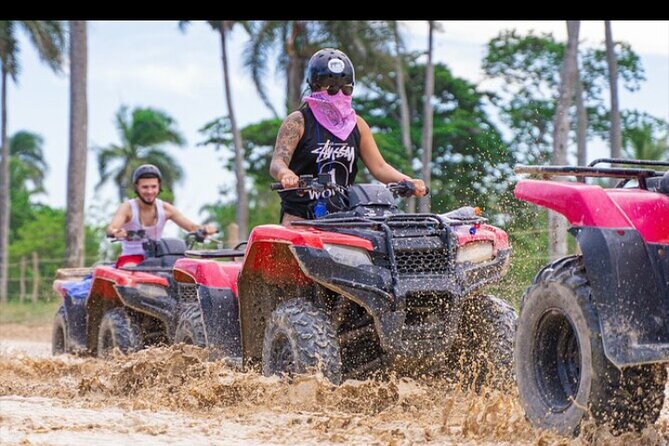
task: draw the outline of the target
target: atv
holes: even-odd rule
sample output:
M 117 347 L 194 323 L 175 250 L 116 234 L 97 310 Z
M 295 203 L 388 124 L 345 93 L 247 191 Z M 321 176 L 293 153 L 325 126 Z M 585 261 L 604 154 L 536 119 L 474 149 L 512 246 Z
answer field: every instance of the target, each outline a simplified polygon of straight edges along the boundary
M 142 241 L 146 254 L 145 259 L 136 266 L 116 267 L 112 265 L 96 266 L 87 276 L 80 277 L 85 270 L 58 270 L 61 278 L 54 281 L 53 289 L 63 297 L 63 303 L 55 315 L 53 328 L 52 345 L 52 354 L 73 353 L 107 356 L 115 347 L 125 354 L 150 345 L 183 341 L 184 333 L 176 331 L 180 312 L 188 307 L 184 287 L 174 280 L 173 267 L 178 260 L 184 258 L 188 246 L 192 247 L 195 241 L 204 242 L 205 234 L 199 230 L 186 234 L 186 241 L 168 238 L 152 240 L 146 238 L 144 231 L 128 231 L 128 240 Z M 72 271 L 79 274 L 67 276 Z
M 516 198 L 551 209 L 565 216 L 571 225 L 570 233 L 576 238 L 581 253 L 556 260 L 541 269 L 523 296 L 514 347 L 515 370 L 521 403 L 530 422 L 541 428 L 553 430 L 563 435 L 577 435 L 585 418 L 590 415 L 597 425 L 608 424 L 614 432 L 639 431 L 656 421 L 663 405 L 667 372 L 665 366 L 669 358 L 669 171 L 655 169 L 669 167 L 669 162 L 613 159 L 597 159 L 588 166 L 517 166 L 515 172 L 547 176 L 606 177 L 619 181 L 615 187 L 608 188 L 576 182 L 526 179 L 519 181 L 515 189 Z M 600 163 L 608 163 L 612 167 L 601 167 Z
M 511 250 L 505 232 L 488 224 L 471 208 L 463 208 L 447 214 L 406 214 L 398 211 L 394 195 L 412 195 L 415 191 L 409 182 L 387 185 L 362 184 L 349 187 L 344 209 L 317 219 L 293 222 L 292 226 L 262 225 L 252 229 L 241 263 L 221 262 L 214 251 L 189 252 L 201 259 L 181 259 L 175 264 L 174 277 L 178 284 L 192 283 L 196 297 L 181 315 L 176 331 L 193 333 L 188 341 L 200 346 L 218 349 L 225 356 L 241 355 L 237 360 L 247 368 L 259 368 L 265 375 L 301 373 L 317 369 L 334 384 L 348 378 L 367 376 L 387 365 L 408 371 L 438 371 L 461 364 L 460 370 L 471 372 L 470 383 L 478 388 L 493 374 L 500 384 L 512 382 L 512 345 L 516 314 L 503 300 L 479 292 L 483 286 L 500 280 L 508 270 Z M 302 176 L 297 190 L 301 193 L 321 193 L 333 187 L 327 175 L 317 178 Z M 225 332 L 225 324 L 236 319 L 241 334 L 236 340 L 215 333 Z M 280 184 L 273 184 L 272 189 L 282 191 Z

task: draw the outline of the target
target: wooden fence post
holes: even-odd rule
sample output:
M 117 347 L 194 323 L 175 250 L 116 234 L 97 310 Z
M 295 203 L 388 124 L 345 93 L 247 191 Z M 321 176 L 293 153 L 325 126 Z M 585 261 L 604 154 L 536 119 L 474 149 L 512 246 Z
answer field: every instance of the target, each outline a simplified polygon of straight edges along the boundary
M 26 297 L 26 287 L 25 278 L 27 262 L 26 263 L 26 258 L 22 255 L 20 262 L 20 276 L 19 280 L 20 294 L 20 303 L 23 303 Z
M 38 293 L 40 277 L 39 270 L 39 261 L 37 252 L 33 252 L 32 255 L 33 282 L 32 297 L 32 303 L 36 305 L 38 298 Z
M 228 225 L 226 229 L 227 233 L 227 243 L 229 248 L 234 248 L 239 242 L 239 232 L 238 225 L 233 222 Z

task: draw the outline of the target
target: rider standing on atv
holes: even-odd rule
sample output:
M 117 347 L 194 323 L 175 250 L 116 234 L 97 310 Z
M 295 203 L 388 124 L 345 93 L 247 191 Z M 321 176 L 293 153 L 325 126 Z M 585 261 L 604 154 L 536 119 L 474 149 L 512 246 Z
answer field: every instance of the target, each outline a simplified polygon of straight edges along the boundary
M 159 169 L 151 164 L 145 164 L 138 167 L 133 174 L 133 180 L 134 188 L 137 198 L 129 200 L 121 204 L 114 215 L 111 222 L 106 231 L 108 236 L 123 240 L 121 255 L 118 260 L 116 266 L 135 266 L 144 259 L 145 254 L 142 241 L 126 241 L 127 231 L 145 230 L 148 238 L 155 240 L 162 238 L 163 229 L 166 222 L 171 219 L 180 227 L 186 231 L 193 231 L 201 229 L 209 235 L 216 233 L 218 229 L 212 225 L 197 225 L 187 218 L 174 206 L 157 198 L 161 190 L 162 175 Z
M 292 221 L 316 218 L 342 209 L 345 198 L 345 187 L 353 184 L 357 173 L 357 161 L 359 157 L 373 176 L 382 183 L 398 182 L 405 180 L 412 181 L 416 190 L 415 195 L 422 198 L 426 193 L 426 187 L 422 179 L 412 179 L 386 163 L 374 140 L 369 126 L 363 118 L 357 116 L 351 105 L 355 79 L 354 68 L 349 58 L 340 49 L 324 48 L 315 53 L 310 59 L 307 70 L 307 82 L 311 91 L 300 108 L 289 115 L 283 122 L 278 134 L 270 167 L 270 174 L 281 183 L 284 188 L 297 188 L 300 175 L 311 175 L 328 174 L 332 182 L 342 187 L 338 191 L 327 189 L 322 192 L 309 191 L 301 195 L 294 190 L 281 192 L 281 223 L 288 226 Z

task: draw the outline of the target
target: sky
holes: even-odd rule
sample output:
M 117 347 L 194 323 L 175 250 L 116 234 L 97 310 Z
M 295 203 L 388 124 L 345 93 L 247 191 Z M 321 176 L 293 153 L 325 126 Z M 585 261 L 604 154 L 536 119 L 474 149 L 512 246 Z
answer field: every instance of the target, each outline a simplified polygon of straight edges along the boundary
M 109 219 L 118 205 L 115 186 L 109 183 L 96 191 L 95 186 L 99 179 L 95 148 L 120 142 L 113 120 L 120 106 L 157 108 L 166 112 L 174 118 L 187 143 L 183 148 L 168 147 L 167 151 L 180 162 L 185 172 L 185 180 L 175 188 L 176 206 L 197 223 L 205 217 L 199 211 L 202 205 L 219 201 L 221 185 L 234 190 L 234 175 L 224 169 L 220 154 L 211 146 L 197 146 L 204 138 L 198 131 L 204 124 L 227 113 L 220 60 L 220 39 L 205 22 L 192 22 L 185 32 L 181 32 L 176 21 L 91 21 L 88 25 L 88 115 L 89 150 L 86 186 L 86 205 L 89 219 Z M 50 169 L 46 178 L 46 193 L 36 200 L 54 207 L 65 208 L 68 152 L 69 148 L 69 79 L 66 72 L 58 76 L 41 62 L 25 35 L 20 33 L 20 72 L 18 84 L 10 84 L 8 94 L 8 135 L 24 129 L 39 134 L 44 138 L 44 153 Z M 620 109 L 636 109 L 669 121 L 669 21 L 612 21 L 613 40 L 627 41 L 639 56 L 647 79 L 636 93 L 620 90 Z M 435 34 L 435 61 L 446 63 L 455 75 L 477 83 L 484 80 L 481 65 L 487 42 L 501 31 L 514 28 L 520 32 L 551 32 L 557 40 L 566 41 L 566 25 L 564 21 L 442 21 L 442 32 Z M 237 26 L 229 41 L 228 53 L 234 106 L 239 125 L 243 126 L 271 117 L 271 113 L 259 98 L 253 85 L 242 65 L 242 50 L 248 36 Z M 425 21 L 406 21 L 401 25 L 409 49 L 426 48 L 427 26 Z M 604 39 L 604 22 L 584 20 L 581 24 L 580 45 L 598 46 Z M 285 82 L 276 76 L 267 80 L 267 90 L 276 109 L 283 110 Z M 605 144 L 601 143 L 590 152 L 591 159 L 606 154 Z

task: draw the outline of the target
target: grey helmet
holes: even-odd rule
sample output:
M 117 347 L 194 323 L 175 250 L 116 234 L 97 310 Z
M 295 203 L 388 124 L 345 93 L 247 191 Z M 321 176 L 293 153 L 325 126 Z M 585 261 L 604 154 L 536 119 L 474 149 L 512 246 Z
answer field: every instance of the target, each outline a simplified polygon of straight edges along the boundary
M 162 175 L 159 169 L 155 165 L 151 164 L 145 164 L 140 166 L 134 171 L 132 179 L 135 185 L 139 179 L 144 178 L 158 178 L 160 183 L 162 183 Z

